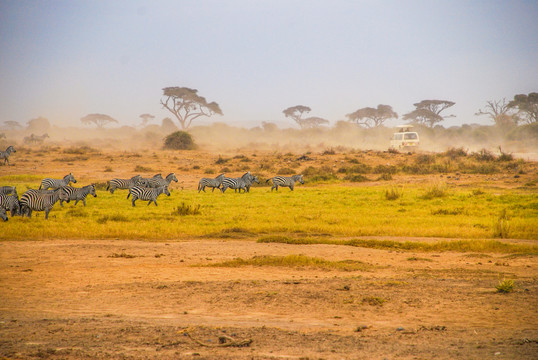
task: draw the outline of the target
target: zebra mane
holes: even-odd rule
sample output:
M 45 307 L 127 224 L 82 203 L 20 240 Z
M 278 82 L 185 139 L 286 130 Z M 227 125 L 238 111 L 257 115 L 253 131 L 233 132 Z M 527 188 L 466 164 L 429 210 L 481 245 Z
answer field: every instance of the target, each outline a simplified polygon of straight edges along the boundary
M 214 179 L 221 179 L 225 177 L 225 174 L 223 173 L 219 175 Z
M 250 171 L 249 171 L 246 173 L 242 176 L 241 175 L 241 179 L 243 179 L 247 178 L 251 176 Z
M 171 176 L 174 175 L 175 177 L 175 173 L 170 173 L 166 176 L 166 180 L 167 179 Z

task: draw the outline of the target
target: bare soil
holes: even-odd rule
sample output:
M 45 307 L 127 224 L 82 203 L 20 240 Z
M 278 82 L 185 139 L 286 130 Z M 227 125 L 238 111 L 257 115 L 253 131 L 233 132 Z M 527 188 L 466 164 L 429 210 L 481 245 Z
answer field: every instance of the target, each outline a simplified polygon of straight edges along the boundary
M 0 242 L 0 355 L 8 359 L 31 358 L 72 359 L 84 358 L 141 359 L 203 358 L 212 359 L 373 359 L 394 358 L 409 359 L 536 358 L 538 351 L 538 265 L 535 257 L 452 253 L 413 253 L 324 245 L 259 244 L 252 240 L 193 239 L 185 242 L 83 241 Z M 316 268 L 254 267 L 213 267 L 203 266 L 239 257 L 246 258 L 262 255 L 300 254 L 333 260 L 354 260 L 366 263 L 364 271 L 321 270 Z M 503 275 L 516 280 L 515 292 L 507 294 L 497 293 L 495 286 Z M 247 347 L 217 347 L 223 334 L 238 340 L 253 340 Z

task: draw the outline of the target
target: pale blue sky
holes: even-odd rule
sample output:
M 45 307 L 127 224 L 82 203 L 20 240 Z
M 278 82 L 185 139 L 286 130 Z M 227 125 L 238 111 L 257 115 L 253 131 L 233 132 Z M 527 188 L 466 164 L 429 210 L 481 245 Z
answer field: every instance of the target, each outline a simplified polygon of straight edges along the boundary
M 220 104 L 224 114 L 194 124 L 222 121 L 236 125 L 255 126 L 264 121 L 272 121 L 283 127 L 295 125 L 281 113 L 287 107 L 301 104 L 313 108 L 310 115 L 324 117 L 333 123 L 359 108 L 388 103 L 400 115 L 413 110 L 413 103 L 425 99 L 442 99 L 457 102 L 450 112 L 458 116 L 443 122 L 445 126 L 476 122 L 486 124 L 488 119 L 472 116 L 488 100 L 511 98 L 516 94 L 538 91 L 538 1 L 279 1 L 57 1 L 0 1 L 0 121 L 13 120 L 23 123 L 38 116 L 48 117 L 53 123 L 79 125 L 80 118 L 90 113 L 105 113 L 128 125 L 138 124 L 141 113 L 152 113 L 159 120 L 169 115 L 159 104 L 163 87 L 184 86 L 198 89 L 201 95 Z

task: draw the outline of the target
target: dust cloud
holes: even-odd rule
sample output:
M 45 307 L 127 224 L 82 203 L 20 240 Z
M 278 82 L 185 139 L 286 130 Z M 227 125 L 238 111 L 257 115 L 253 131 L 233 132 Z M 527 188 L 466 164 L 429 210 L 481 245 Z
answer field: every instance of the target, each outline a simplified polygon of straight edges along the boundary
M 361 150 L 387 150 L 390 146 L 390 138 L 398 129 L 383 127 L 366 129 L 345 121 L 339 121 L 333 126 L 308 129 L 279 128 L 274 123 L 263 123 L 259 126 L 250 128 L 236 127 L 217 122 L 207 126 L 194 126 L 188 131 L 193 137 L 199 149 L 211 152 L 258 150 L 298 153 L 312 151 L 322 151 L 329 148 L 342 151 L 350 149 Z M 175 125 L 162 123 L 164 125 L 151 125 L 141 128 L 126 126 L 111 128 L 92 128 L 51 126 L 34 135 L 50 135 L 41 143 L 27 143 L 24 139 L 30 135 L 32 129 L 0 130 L 6 137 L 0 139 L 0 149 L 8 145 L 29 146 L 87 146 L 106 149 L 136 151 L 161 149 L 166 135 L 178 130 Z M 462 148 L 469 151 L 476 151 L 486 149 L 498 152 L 500 146 L 504 152 L 531 154 L 538 154 L 538 124 L 531 124 L 504 131 L 494 126 L 464 125 L 457 127 L 445 128 L 441 127 L 431 128 L 416 126 L 412 129 L 420 135 L 420 151 L 440 152 L 453 148 Z

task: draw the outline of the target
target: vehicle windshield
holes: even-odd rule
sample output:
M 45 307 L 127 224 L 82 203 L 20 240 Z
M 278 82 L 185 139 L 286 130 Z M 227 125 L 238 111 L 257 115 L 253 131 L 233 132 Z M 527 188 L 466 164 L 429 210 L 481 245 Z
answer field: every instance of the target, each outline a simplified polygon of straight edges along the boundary
M 407 140 L 414 140 L 418 138 L 418 137 L 417 133 L 408 133 L 404 134 L 404 139 Z

